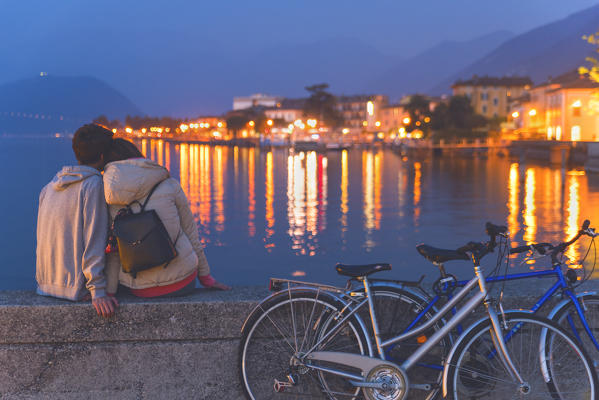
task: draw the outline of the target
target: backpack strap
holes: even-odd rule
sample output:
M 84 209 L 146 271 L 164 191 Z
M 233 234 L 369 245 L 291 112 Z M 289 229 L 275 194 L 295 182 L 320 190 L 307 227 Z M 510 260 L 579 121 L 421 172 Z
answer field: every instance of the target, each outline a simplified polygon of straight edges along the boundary
M 141 207 L 141 211 L 139 212 L 143 212 L 144 211 L 146 206 L 149 201 L 150 198 L 159 185 L 167 179 L 169 178 L 167 178 L 164 180 L 159 182 L 153 186 L 146 198 L 146 199 Z
M 173 244 L 173 247 L 176 247 L 176 245 L 179 239 L 181 232 L 181 228 L 180 228 L 177 235 L 175 240 Z M 167 268 L 168 266 L 174 259 L 169 260 L 164 266 L 164 268 Z

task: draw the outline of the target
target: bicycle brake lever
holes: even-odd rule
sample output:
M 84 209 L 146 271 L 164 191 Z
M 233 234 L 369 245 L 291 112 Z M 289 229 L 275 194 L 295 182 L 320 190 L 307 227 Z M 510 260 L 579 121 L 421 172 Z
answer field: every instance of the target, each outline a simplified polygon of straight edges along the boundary
M 531 255 L 529 256 L 524 258 L 519 265 L 521 266 L 527 263 L 531 260 L 535 260 L 543 258 L 549 255 L 547 254 L 542 254 L 535 249 L 534 247 L 530 246 L 531 250 Z M 535 255 L 536 253 L 536 257 Z

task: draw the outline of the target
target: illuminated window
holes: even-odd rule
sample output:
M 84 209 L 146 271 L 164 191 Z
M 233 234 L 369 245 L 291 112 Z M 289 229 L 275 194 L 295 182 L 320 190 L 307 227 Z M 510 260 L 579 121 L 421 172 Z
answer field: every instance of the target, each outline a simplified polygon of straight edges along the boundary
M 561 126 L 557 126 L 556 129 L 555 134 L 556 140 L 561 140 L 562 133 Z
M 578 100 L 577 101 L 573 103 L 572 108 L 573 112 L 573 116 L 577 117 L 581 116 L 581 102 L 582 101 Z
M 372 101 L 368 101 L 367 104 L 367 109 L 368 115 L 373 116 L 374 114 L 374 105 Z
M 571 128 L 571 140 L 574 141 L 580 141 L 581 139 L 581 127 L 577 125 Z
M 553 127 L 548 127 L 547 130 L 547 140 L 552 140 L 553 138 Z

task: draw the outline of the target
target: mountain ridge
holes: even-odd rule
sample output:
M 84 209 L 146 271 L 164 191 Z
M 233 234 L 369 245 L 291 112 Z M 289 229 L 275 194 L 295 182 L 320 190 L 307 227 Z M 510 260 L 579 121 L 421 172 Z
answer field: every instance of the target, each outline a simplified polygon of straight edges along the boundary
M 125 96 L 102 80 L 88 76 L 53 76 L 43 75 L 32 78 L 28 78 L 6 83 L 0 85 L 0 133 L 26 133 L 31 134 L 65 132 L 73 131 L 79 126 L 102 114 L 106 115 L 110 118 L 116 118 L 123 119 L 127 114 L 136 115 L 141 114 L 140 110 Z
M 398 98 L 407 94 L 422 92 L 427 88 L 433 76 L 439 73 L 441 64 L 446 77 L 450 76 L 481 56 L 487 47 L 494 47 L 514 36 L 510 31 L 500 30 L 483 35 L 470 40 L 463 41 L 445 40 L 400 63 L 369 83 L 371 90 L 378 91 L 393 97 Z
M 599 27 L 599 4 L 553 22 L 535 28 L 514 37 L 508 40 L 461 70 L 429 87 L 426 92 L 430 94 L 438 94 L 449 93 L 451 84 L 458 79 L 464 79 L 476 75 L 508 76 L 513 75 L 529 76 L 535 83 L 539 83 L 551 76 L 559 75 L 582 65 L 586 56 L 592 52 L 593 47 L 581 39 L 583 35 L 596 32 Z

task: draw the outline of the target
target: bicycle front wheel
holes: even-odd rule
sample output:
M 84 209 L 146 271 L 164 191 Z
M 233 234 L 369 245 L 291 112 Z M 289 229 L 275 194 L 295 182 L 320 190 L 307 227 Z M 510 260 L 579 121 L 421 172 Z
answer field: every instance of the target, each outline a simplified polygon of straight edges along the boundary
M 244 390 L 248 398 L 256 400 L 271 399 L 357 399 L 361 389 L 350 384 L 345 378 L 313 368 L 309 365 L 303 363 L 302 358 L 309 350 L 347 352 L 364 355 L 368 353 L 363 325 L 354 317 L 349 318 L 345 323 L 339 324 L 345 304 L 329 294 L 323 292 L 308 290 L 293 290 L 281 292 L 265 302 L 251 315 L 245 325 L 240 346 L 240 371 Z M 340 368 L 349 373 L 361 374 L 346 367 L 321 364 L 322 367 L 331 367 Z M 324 337 L 330 331 L 334 332 L 328 337 Z
M 572 332 L 577 339 L 579 339 L 583 346 L 594 359 L 599 359 L 599 350 L 593 341 L 589 336 L 573 303 L 571 301 L 554 315 L 551 319 L 556 322 L 568 332 Z M 599 343 L 599 296 L 595 295 L 585 295 L 578 299 L 581 303 L 584 313 L 585 318 L 593 338 Z M 596 368 L 599 367 L 595 362 Z
M 519 399 L 597 400 L 597 379 L 591 360 L 573 337 L 553 322 L 545 318 L 521 312 L 511 312 L 506 314 L 500 325 L 509 356 L 524 382 L 519 382 L 507 369 L 494 343 L 492 324 L 489 319 L 483 320 L 470 329 L 460 340 L 449 361 L 447 373 L 447 396 L 453 399 L 483 399 L 496 400 Z

